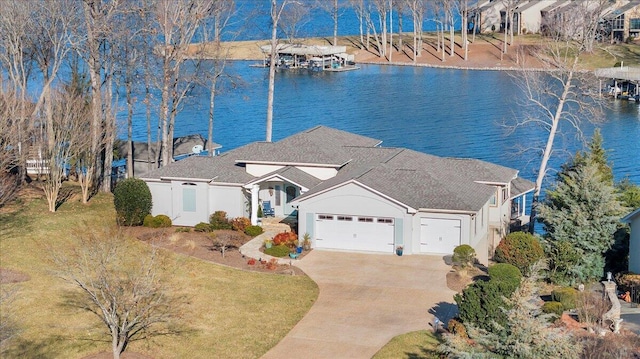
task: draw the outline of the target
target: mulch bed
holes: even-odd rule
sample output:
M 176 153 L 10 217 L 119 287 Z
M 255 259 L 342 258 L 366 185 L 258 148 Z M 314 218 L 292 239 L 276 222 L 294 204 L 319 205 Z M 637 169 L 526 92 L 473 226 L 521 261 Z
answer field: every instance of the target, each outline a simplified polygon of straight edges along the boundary
M 155 228 L 139 227 L 129 227 L 128 231 L 130 235 L 140 240 L 162 248 L 203 260 L 243 270 L 268 273 L 272 273 L 290 275 L 306 275 L 302 270 L 297 267 L 290 265 L 269 264 L 265 261 L 260 262 L 260 258 L 255 258 L 256 264 L 250 265 L 250 259 L 241 254 L 237 248 L 228 248 L 225 252 L 224 258 L 221 252 L 218 248 L 214 247 L 210 234 L 201 232 L 176 232 L 176 227 L 159 229 Z M 253 238 L 240 234 L 245 237 L 238 243 L 238 247 Z M 223 234 L 228 231 L 214 231 L 213 234 Z
M 17 283 L 26 281 L 30 280 L 30 276 L 26 274 L 16 271 L 3 268 L 0 268 L 0 284 Z

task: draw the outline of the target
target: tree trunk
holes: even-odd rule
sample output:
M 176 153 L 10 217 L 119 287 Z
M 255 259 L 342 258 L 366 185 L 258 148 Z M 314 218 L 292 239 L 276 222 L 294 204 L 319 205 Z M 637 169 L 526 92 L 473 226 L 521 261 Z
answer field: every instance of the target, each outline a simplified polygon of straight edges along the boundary
M 271 34 L 271 44 L 270 61 L 269 74 L 268 93 L 267 106 L 266 129 L 265 142 L 272 142 L 273 105 L 274 101 L 275 81 L 276 64 L 278 56 L 277 55 L 277 27 L 280 13 L 278 10 L 276 0 L 271 0 L 271 19 L 272 23 Z M 282 6 L 284 9 L 284 2 Z
M 535 207 L 537 204 L 541 191 L 542 183 L 546 174 L 548 162 L 551 154 L 555 137 L 567 98 L 572 87 L 572 81 L 575 69 L 580 57 L 576 56 L 573 64 L 563 87 L 563 92 L 558 102 L 551 125 L 543 154 L 536 181 L 531 208 L 531 213 L 529 227 L 529 231 L 533 233 L 536 214 Z
M 134 176 L 133 161 L 133 151 L 132 128 L 133 105 L 131 83 L 130 79 L 127 79 L 125 83 L 127 102 L 128 107 L 127 120 L 127 148 L 128 148 L 126 161 L 127 173 L 127 178 L 131 178 Z
M 213 147 L 213 136 L 214 114 L 214 109 L 216 92 L 217 74 L 218 73 L 214 73 L 214 76 L 211 81 L 210 93 L 209 116 L 208 130 L 207 145 L 208 156 L 212 157 L 215 155 Z
M 334 26 L 333 31 L 333 46 L 337 46 L 338 28 L 338 0 L 334 0 L 332 17 L 333 17 Z

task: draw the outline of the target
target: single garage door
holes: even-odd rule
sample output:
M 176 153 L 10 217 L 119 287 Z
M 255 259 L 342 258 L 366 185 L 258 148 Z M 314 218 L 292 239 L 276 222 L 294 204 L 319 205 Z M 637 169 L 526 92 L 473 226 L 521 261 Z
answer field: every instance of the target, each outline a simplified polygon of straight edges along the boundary
M 445 219 L 423 218 L 421 220 L 420 245 L 420 251 L 424 253 L 428 253 L 451 254 L 456 246 L 460 245 L 461 227 L 461 221 L 457 219 Z
M 319 214 L 316 218 L 316 248 L 333 249 L 393 253 L 394 249 L 394 220 L 389 218 L 349 215 Z

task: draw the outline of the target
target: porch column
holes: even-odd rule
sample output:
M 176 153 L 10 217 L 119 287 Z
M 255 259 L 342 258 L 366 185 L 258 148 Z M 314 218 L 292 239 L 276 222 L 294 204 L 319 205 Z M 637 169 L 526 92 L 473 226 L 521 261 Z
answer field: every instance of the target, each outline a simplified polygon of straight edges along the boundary
M 253 225 L 257 225 L 258 223 L 258 210 L 259 202 L 258 198 L 259 190 L 259 184 L 254 184 L 251 189 L 251 224 Z

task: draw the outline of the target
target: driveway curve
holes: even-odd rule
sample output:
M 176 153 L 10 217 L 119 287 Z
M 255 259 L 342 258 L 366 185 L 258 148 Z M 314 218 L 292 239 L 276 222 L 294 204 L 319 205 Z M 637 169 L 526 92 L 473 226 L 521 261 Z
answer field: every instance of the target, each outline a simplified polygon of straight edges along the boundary
M 264 359 L 280 358 L 370 358 L 393 337 L 407 332 L 429 328 L 436 315 L 444 321 L 455 314 L 455 307 L 452 303 L 455 292 L 446 287 L 446 273 L 450 270 L 441 257 L 420 255 L 402 256 L 338 252 L 314 250 L 295 264 L 303 270 L 318 284 L 320 291 L 317 301 L 299 323 L 279 343 L 263 356 Z

